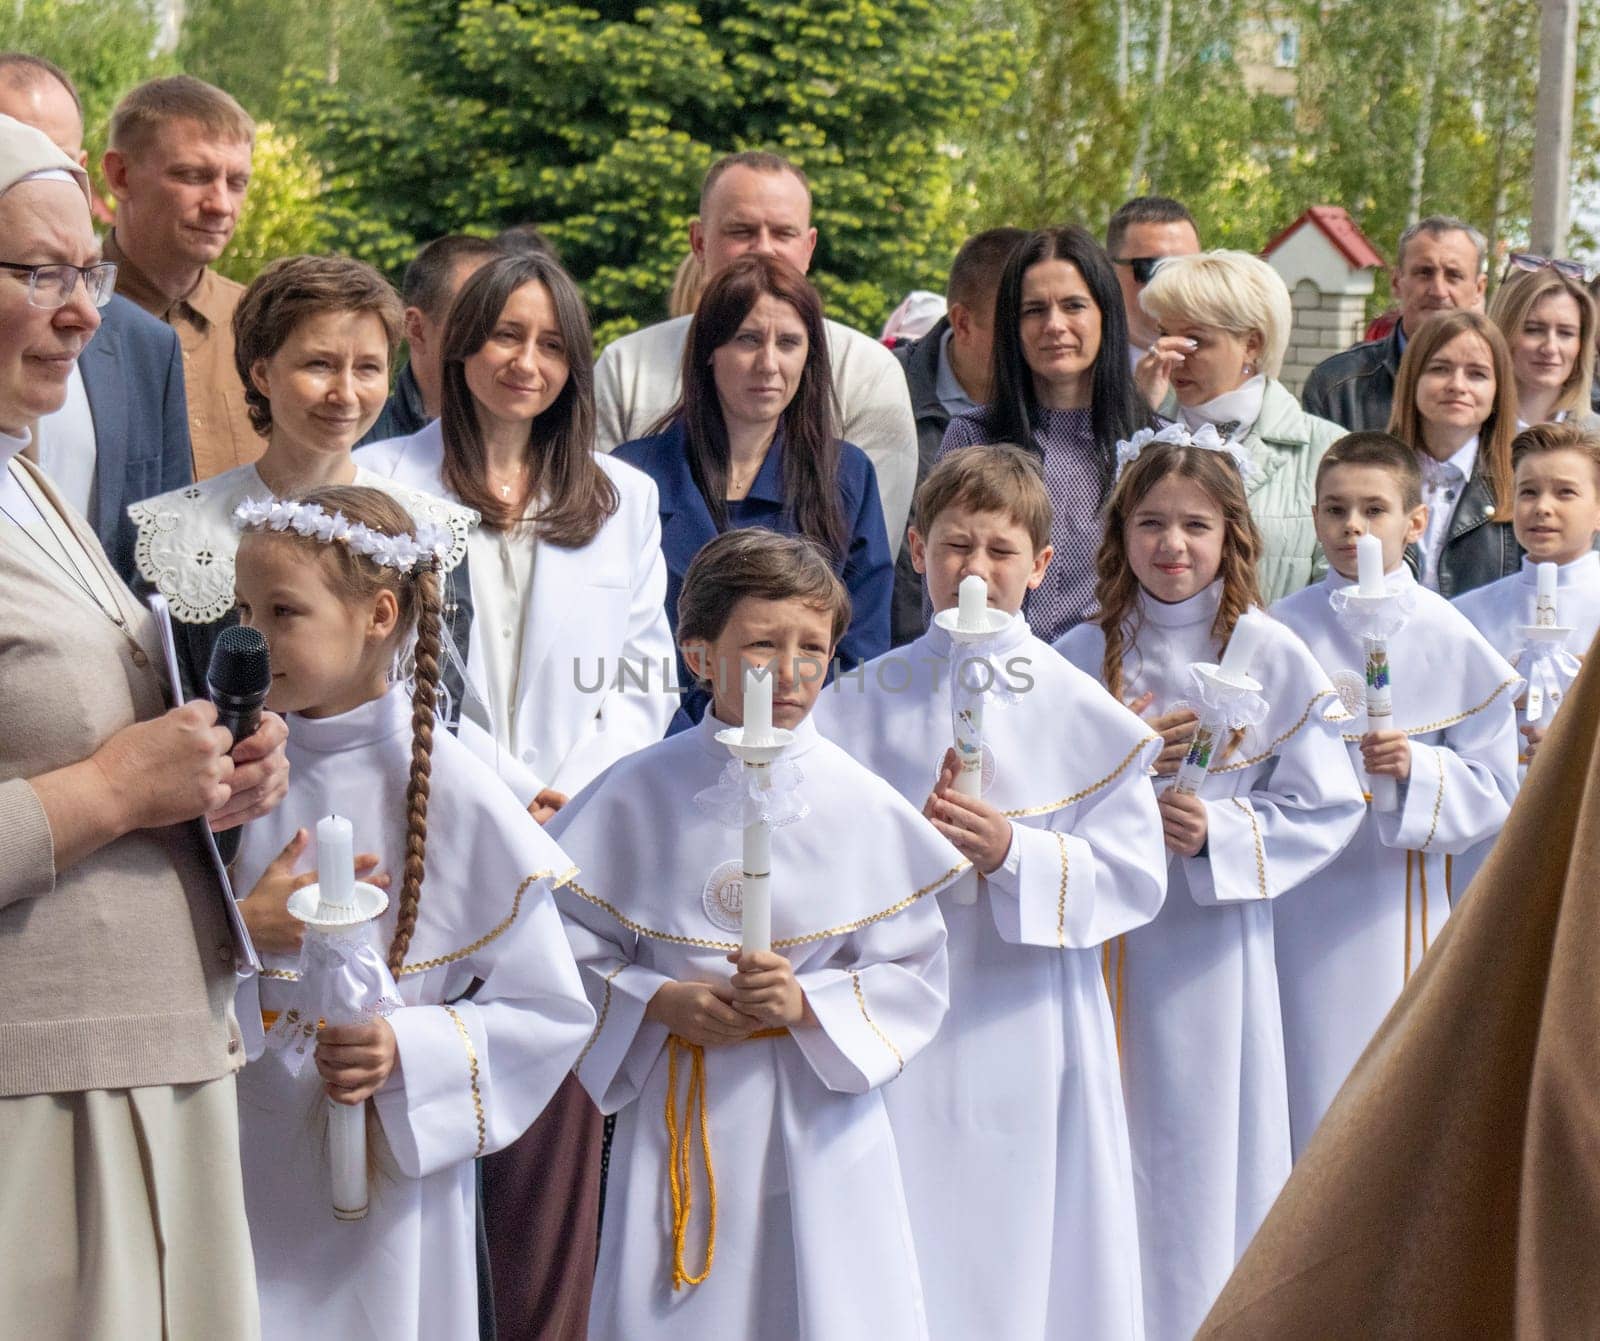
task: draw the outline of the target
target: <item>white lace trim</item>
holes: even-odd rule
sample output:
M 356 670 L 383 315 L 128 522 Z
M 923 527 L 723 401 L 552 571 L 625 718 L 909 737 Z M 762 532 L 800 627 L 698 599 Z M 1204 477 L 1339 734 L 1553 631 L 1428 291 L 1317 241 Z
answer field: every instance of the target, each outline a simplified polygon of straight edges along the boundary
M 173 618 L 185 624 L 207 624 L 222 618 L 235 607 L 235 558 L 239 535 L 231 519 L 240 502 L 272 500 L 273 496 L 253 466 L 244 466 L 202 482 L 131 505 L 127 512 L 137 528 L 135 558 L 139 573 L 167 599 Z M 406 486 L 358 466 L 354 484 L 379 490 L 404 505 L 418 523 L 435 526 L 449 538 L 441 561 L 444 572 L 452 571 L 466 555 L 468 538 L 480 518 L 474 510 Z

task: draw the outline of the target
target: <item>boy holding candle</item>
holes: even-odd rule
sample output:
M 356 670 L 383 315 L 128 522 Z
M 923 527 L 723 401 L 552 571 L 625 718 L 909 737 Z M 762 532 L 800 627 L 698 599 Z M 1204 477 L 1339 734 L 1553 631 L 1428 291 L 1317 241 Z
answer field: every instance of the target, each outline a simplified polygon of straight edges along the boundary
M 934 895 L 966 871 L 967 861 L 886 784 L 818 734 L 809 714 L 849 614 L 849 599 L 820 550 L 803 540 L 748 528 L 719 535 L 690 564 L 680 598 L 678 628 L 686 663 L 714 696 L 701 724 L 618 762 L 569 803 L 549 827 L 583 869 L 558 900 L 599 1022 L 575 1069 L 602 1110 L 618 1113 L 589 1333 L 596 1341 L 727 1336 L 756 1341 L 923 1341 L 927 1324 L 893 1138 L 878 1088 L 897 1076 L 935 1033 L 946 1009 L 945 931 Z M 762 787 L 717 735 L 738 727 L 745 746 L 767 725 L 748 698 L 751 684 L 772 687 L 770 726 L 793 735 Z M 744 876 L 770 855 L 769 950 L 744 949 Z M 753 824 L 771 825 L 764 854 L 744 840 Z
M 973 865 L 940 899 L 949 930 L 951 1012 L 937 1039 L 885 1094 L 906 1185 L 933 1337 L 957 1341 L 989 1335 L 1024 1341 L 1069 1335 L 1105 1339 L 1143 1336 L 1139 1258 L 1131 1166 L 1113 1019 L 1101 973 L 1101 946 L 1157 914 L 1167 885 L 1161 819 L 1146 774 L 1162 744 L 1151 728 L 1033 634 L 1020 610 L 1050 564 L 1050 500 L 1034 463 L 1014 447 L 976 446 L 946 455 L 919 490 L 908 540 L 937 617 L 923 638 L 838 681 L 818 708 L 819 727 L 923 811 Z M 966 741 L 984 765 L 966 775 L 988 783 L 967 792 L 952 739 L 953 715 L 981 722 L 981 738 Z
M 1531 760 L 1544 736 L 1557 705 L 1600 628 L 1600 555 L 1593 547 L 1600 528 L 1600 435 L 1575 423 L 1550 422 L 1526 429 L 1512 441 L 1515 466 L 1513 530 L 1526 554 L 1519 572 L 1457 598 L 1454 606 L 1529 680 L 1529 693 L 1518 708 L 1524 761 Z M 1547 644 L 1523 630 L 1547 624 L 1570 630 L 1565 637 Z M 1551 668 L 1548 680 L 1535 667 L 1541 660 Z M 1541 596 L 1548 615 L 1540 614 Z
M 1283 1014 L 1293 1147 L 1297 1158 L 1350 1070 L 1448 915 L 1453 858 L 1500 829 L 1516 789 L 1514 700 L 1521 681 L 1513 669 L 1446 600 L 1417 583 L 1403 560 L 1406 547 L 1422 536 L 1427 517 L 1416 454 L 1386 433 L 1351 433 L 1328 450 L 1318 467 L 1314 523 L 1331 568 L 1326 579 L 1275 604 L 1272 613 L 1298 633 L 1338 684 L 1355 719 L 1346 737 L 1354 764 L 1367 780 L 1393 779 L 1394 809 L 1372 804 L 1354 840 L 1320 875 L 1275 905 L 1276 954 Z M 1329 598 L 1359 578 L 1364 595 L 1382 573 L 1383 588 L 1405 620 L 1386 642 L 1392 685 L 1392 723 L 1387 729 L 1362 731 L 1365 646 L 1339 619 Z

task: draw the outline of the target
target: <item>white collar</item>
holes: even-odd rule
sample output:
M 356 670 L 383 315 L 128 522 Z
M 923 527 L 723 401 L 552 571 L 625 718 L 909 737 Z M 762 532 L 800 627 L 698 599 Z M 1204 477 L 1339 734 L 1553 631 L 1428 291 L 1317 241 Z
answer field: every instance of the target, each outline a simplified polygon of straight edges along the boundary
M 1179 411 L 1184 422 L 1193 430 L 1205 423 L 1215 424 L 1236 423 L 1240 427 L 1231 435 L 1236 439 L 1253 426 L 1260 417 L 1266 385 L 1265 375 L 1257 374 L 1234 389 L 1194 407 L 1180 406 Z
M 290 747 L 320 754 L 332 754 L 363 747 L 410 730 L 412 717 L 412 698 L 407 684 L 395 683 L 383 694 L 346 712 L 328 717 L 312 718 L 292 713 L 286 715 Z
M 0 469 L 8 466 L 11 461 L 30 445 L 32 438 L 31 433 L 25 429 L 22 437 L 15 437 L 0 430 Z
M 1449 457 L 1441 462 L 1424 449 L 1419 454 L 1424 481 L 1434 485 L 1452 478 L 1447 472 L 1447 467 L 1459 472 L 1462 480 L 1470 479 L 1474 471 L 1479 442 L 1479 435 L 1475 435 Z
M 186 624 L 207 624 L 225 616 L 234 606 L 234 564 L 239 535 L 232 519 L 235 508 L 245 499 L 262 500 L 274 497 L 252 464 L 129 506 L 128 513 L 136 528 L 135 559 L 140 574 L 166 597 L 173 618 Z M 384 477 L 357 464 L 354 484 L 387 492 L 410 511 L 416 520 L 429 522 L 450 533 L 450 550 L 442 566 L 451 572 L 466 554 L 468 537 L 479 517 L 475 511 Z
M 1139 594 L 1140 610 L 1145 621 L 1156 626 L 1176 628 L 1187 627 L 1203 623 L 1208 626 L 1214 621 L 1220 605 L 1222 590 L 1222 580 L 1218 579 L 1201 591 L 1181 602 L 1168 603 L 1157 600 L 1141 588 Z
M 1590 587 L 1600 581 L 1600 553 L 1591 549 L 1572 562 L 1558 566 L 1558 588 L 1580 586 Z M 1535 561 L 1525 555 L 1518 576 L 1521 586 L 1536 587 L 1537 567 Z
M 981 657 L 1007 652 L 1022 644 L 1033 635 L 1025 617 L 1019 612 L 1013 615 L 1006 626 L 990 637 L 978 642 L 960 645 L 967 649 L 969 655 Z M 930 653 L 947 658 L 955 644 L 951 634 L 935 622 L 931 622 L 924 636 Z
M 726 746 L 716 740 L 716 733 L 730 728 L 728 724 L 718 719 L 709 707 L 695 729 L 702 746 L 708 753 L 721 758 L 731 758 Z M 794 757 L 809 751 L 821 738 L 810 713 L 793 729 L 794 742 L 786 752 L 786 757 Z
M 1392 592 L 1398 587 L 1416 586 L 1416 579 L 1411 569 L 1403 560 L 1384 574 L 1385 586 Z M 1329 590 L 1339 590 L 1357 585 L 1357 580 L 1343 577 L 1331 564 L 1322 581 Z

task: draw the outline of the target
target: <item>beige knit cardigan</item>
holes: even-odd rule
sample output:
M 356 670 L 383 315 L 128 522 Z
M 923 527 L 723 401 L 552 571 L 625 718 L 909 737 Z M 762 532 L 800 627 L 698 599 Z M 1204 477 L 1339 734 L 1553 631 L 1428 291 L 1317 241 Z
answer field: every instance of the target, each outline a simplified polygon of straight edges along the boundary
M 128 631 L 123 631 L 20 529 L 0 516 L 0 1096 L 191 1083 L 219 1077 L 242 1065 L 243 1053 L 232 1015 L 233 950 L 217 887 L 192 825 L 136 832 L 106 846 L 65 871 L 57 872 L 47 817 L 27 779 L 87 758 L 119 728 L 160 715 L 167 707 L 159 637 L 153 619 L 115 575 L 93 533 L 31 463 L 19 458 L 10 466 L 52 525 L 75 537 L 115 596 Z

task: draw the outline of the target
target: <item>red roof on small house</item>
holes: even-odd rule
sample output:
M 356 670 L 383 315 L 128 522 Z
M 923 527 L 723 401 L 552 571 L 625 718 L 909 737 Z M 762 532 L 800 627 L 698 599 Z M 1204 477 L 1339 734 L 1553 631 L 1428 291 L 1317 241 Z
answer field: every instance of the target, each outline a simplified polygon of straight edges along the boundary
M 1318 205 L 1308 209 L 1290 225 L 1273 238 L 1262 252 L 1263 257 L 1269 256 L 1305 223 L 1311 222 L 1328 238 L 1350 265 L 1356 268 L 1384 268 L 1385 264 L 1377 251 L 1344 208 L 1332 205 Z

